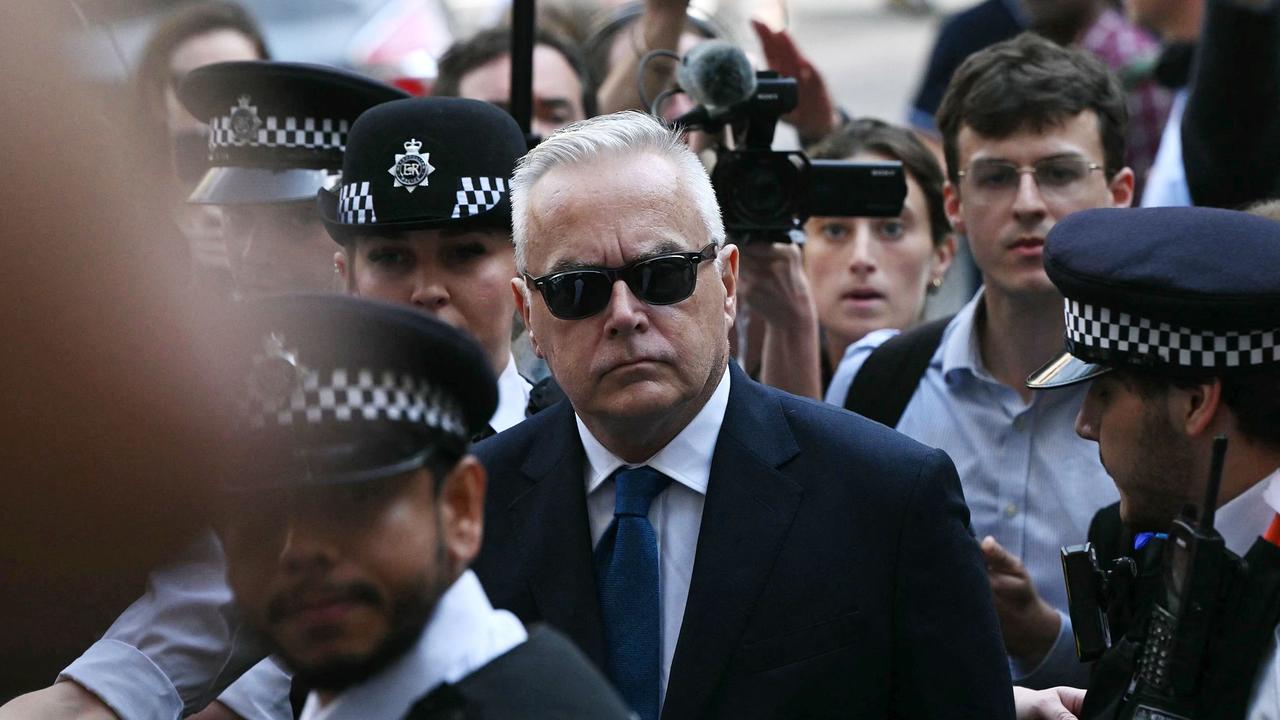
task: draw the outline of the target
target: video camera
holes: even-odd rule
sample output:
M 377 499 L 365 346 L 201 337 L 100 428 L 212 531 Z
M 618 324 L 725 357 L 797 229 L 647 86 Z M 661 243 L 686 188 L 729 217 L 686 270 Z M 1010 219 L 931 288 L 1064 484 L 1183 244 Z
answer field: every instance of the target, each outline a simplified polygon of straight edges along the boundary
M 901 162 L 859 162 L 809 159 L 802 151 L 773 151 L 771 147 L 778 119 L 798 106 L 799 98 L 797 82 L 772 71 L 756 71 L 753 78 L 744 76 L 751 68 L 740 50 L 720 41 L 710 41 L 690 52 L 677 75 L 682 89 L 700 105 L 675 121 L 676 125 L 722 137 L 725 128 L 730 129 L 730 143 L 716 146 L 716 162 L 711 177 L 728 233 L 740 240 L 761 239 L 786 242 L 790 231 L 798 229 L 807 218 L 814 215 L 892 217 L 900 213 L 907 192 Z M 717 96 L 738 100 L 717 105 Z

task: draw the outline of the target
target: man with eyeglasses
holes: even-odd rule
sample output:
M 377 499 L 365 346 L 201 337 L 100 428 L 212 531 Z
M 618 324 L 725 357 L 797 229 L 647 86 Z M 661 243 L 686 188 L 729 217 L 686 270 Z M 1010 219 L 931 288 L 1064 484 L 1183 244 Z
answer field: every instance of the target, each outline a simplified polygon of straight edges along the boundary
M 938 113 L 949 177 L 945 189 L 946 209 L 954 228 L 966 237 L 985 284 L 954 319 L 895 337 L 896 331 L 877 331 L 850 348 L 838 369 L 827 401 L 854 405 L 885 383 L 886 365 L 901 367 L 903 354 L 915 353 L 923 371 L 904 384 L 897 417 L 877 418 L 925 444 L 945 450 L 955 462 L 983 549 L 1015 681 L 1030 687 L 1084 686 L 1088 671 L 1075 657 L 1059 555 L 1061 546 L 1083 541 L 1095 511 L 1117 500 L 1116 492 L 1091 446 L 1074 434 L 1073 423 L 1083 392 L 1035 393 L 1024 386 L 1026 377 L 1059 351 L 1064 328 L 1061 297 L 1043 270 L 1042 249 L 1047 232 L 1063 217 L 1085 208 L 1129 206 L 1133 192 L 1133 173 L 1123 166 L 1126 114 L 1124 96 L 1117 82 L 1095 58 L 1028 34 L 975 53 L 956 72 Z
M 512 288 L 535 348 L 546 360 L 568 399 L 475 448 L 490 475 L 485 542 L 475 568 L 494 603 L 528 622 L 543 621 L 569 635 L 606 673 L 640 719 L 826 717 L 1011 718 L 1013 701 L 990 595 L 956 476 L 947 457 L 856 416 L 759 385 L 729 360 L 728 336 L 737 308 L 738 249 L 724 243 L 725 232 L 707 173 L 678 136 L 649 116 L 628 112 L 594 118 L 556 133 L 522 159 L 511 186 L 517 277 Z

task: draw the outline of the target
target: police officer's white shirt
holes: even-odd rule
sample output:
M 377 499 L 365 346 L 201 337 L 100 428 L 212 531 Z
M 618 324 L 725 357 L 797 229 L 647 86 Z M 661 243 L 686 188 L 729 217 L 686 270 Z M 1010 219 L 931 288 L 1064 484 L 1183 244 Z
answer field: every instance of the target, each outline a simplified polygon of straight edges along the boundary
M 291 678 L 270 659 L 264 660 L 265 651 L 242 626 L 225 581 L 225 559 L 218 538 L 210 531 L 196 540 L 179 561 L 150 573 L 145 594 L 124 611 L 101 638 L 60 674 L 58 680 L 73 680 L 92 692 L 124 720 L 169 720 L 203 709 L 221 688 L 226 688 L 215 698 L 247 720 L 292 720 L 288 697 Z M 523 420 L 531 385 L 520 376 L 511 357 L 498 379 L 499 405 L 490 423 L 499 432 Z
M 501 432 L 519 423 L 524 419 L 532 386 L 519 374 L 514 356 L 509 355 L 507 365 L 497 378 L 498 390 L 498 406 L 490 422 L 491 426 L 495 432 Z
M 1280 720 L 1280 628 L 1270 628 L 1271 638 L 1269 651 L 1255 675 L 1254 687 L 1245 720 Z M 1243 495 L 1224 506 L 1224 510 L 1233 503 L 1258 490 L 1261 497 L 1255 497 L 1253 504 L 1257 506 L 1259 511 L 1266 513 L 1266 519 L 1260 524 L 1252 525 L 1252 536 L 1249 540 L 1249 545 L 1266 529 L 1272 517 L 1280 511 L 1280 468 Z M 1232 550 L 1238 554 L 1245 552 L 1231 546 L 1231 540 L 1227 540 L 1224 533 L 1224 539 Z
M 493 609 L 474 572 L 466 570 L 440 598 L 430 620 L 413 648 L 367 681 L 343 691 L 323 706 L 317 693 L 311 692 L 302 710 L 301 720 L 339 720 L 398 719 L 403 717 L 414 703 L 442 683 L 455 683 L 527 640 L 526 629 L 511 612 Z

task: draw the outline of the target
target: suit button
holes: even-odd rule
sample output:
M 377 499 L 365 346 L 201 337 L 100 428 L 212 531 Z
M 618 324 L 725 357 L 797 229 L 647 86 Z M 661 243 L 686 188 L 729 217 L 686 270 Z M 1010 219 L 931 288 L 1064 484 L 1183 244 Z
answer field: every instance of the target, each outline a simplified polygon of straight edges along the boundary
M 1008 503 L 1004 509 L 1004 513 L 1007 518 L 1013 518 L 1018 514 L 1019 510 L 1018 506 L 1014 503 Z

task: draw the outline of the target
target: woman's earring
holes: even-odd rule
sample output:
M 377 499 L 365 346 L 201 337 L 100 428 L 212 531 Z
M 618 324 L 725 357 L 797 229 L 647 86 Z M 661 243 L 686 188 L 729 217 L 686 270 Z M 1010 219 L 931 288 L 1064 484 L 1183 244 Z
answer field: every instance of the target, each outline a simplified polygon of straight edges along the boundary
M 940 289 L 943 283 L 943 278 L 939 276 L 935 277 L 930 281 L 929 286 L 932 291 L 936 291 Z

